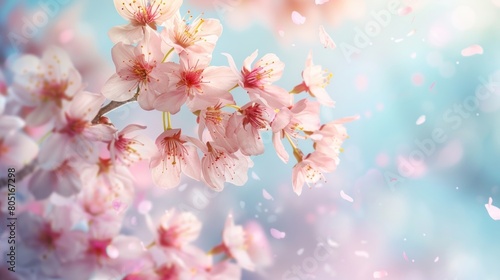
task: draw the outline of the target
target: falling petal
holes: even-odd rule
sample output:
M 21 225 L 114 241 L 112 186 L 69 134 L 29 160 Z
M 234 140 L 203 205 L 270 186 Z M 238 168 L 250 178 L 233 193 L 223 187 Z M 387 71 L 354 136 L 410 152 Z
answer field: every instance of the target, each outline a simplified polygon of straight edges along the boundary
M 422 115 L 417 119 L 416 124 L 416 125 L 420 125 L 424 123 L 425 123 L 426 119 L 426 116 L 424 115 Z
M 274 200 L 274 199 L 264 188 L 262 192 L 264 198 L 267 200 Z
M 336 48 L 336 44 L 335 43 L 328 33 L 325 30 L 323 26 L 324 25 L 320 25 L 319 30 L 319 36 L 320 42 L 324 47 L 325 48 L 329 48 L 334 49 Z
M 306 18 L 299 13 L 300 12 L 294 11 L 293 11 L 291 15 L 292 19 L 292 20 L 295 24 L 300 25 L 305 23 Z
M 414 10 L 409 6 L 405 6 L 407 7 L 403 7 L 399 9 L 398 14 L 401 16 L 407 15 L 411 13 Z
M 375 271 L 373 274 L 373 278 L 378 279 L 388 276 L 388 273 L 385 271 Z
M 435 263 L 439 261 L 439 256 L 435 258 L 434 261 Z
M 260 178 L 253 170 L 251 174 L 251 175 L 254 180 L 260 180 Z
M 144 200 L 140 202 L 138 206 L 138 212 L 144 215 L 146 215 L 151 210 L 152 206 L 152 205 L 151 201 L 147 200 Z
M 493 220 L 500 220 L 500 208 L 497 207 L 493 205 L 492 204 L 493 201 L 491 197 L 490 196 L 488 204 L 485 204 L 485 206 L 487 210 L 488 213 Z
M 302 248 L 297 251 L 297 255 L 299 255 L 299 256 L 303 254 L 304 250 L 304 248 Z
M 337 248 L 339 247 L 339 244 L 336 242 L 330 239 L 327 239 L 327 242 L 329 246 Z
M 353 198 L 348 195 L 342 190 L 341 190 L 340 194 L 341 198 L 347 201 L 352 203 L 353 202 L 354 202 Z
M 431 90 L 432 91 L 435 85 L 435 82 L 434 82 L 430 85 L 429 90 Z
M 321 5 L 325 3 L 329 2 L 329 0 L 315 0 L 315 4 L 317 5 Z
M 416 29 L 413 29 L 405 36 L 409 37 L 414 36 L 412 35 L 416 34 Z
M 403 41 L 405 39 L 403 38 L 399 38 L 394 40 L 395 43 L 399 43 Z
M 470 56 L 476 55 L 479 54 L 483 54 L 483 48 L 479 45 L 475 44 L 466 48 L 461 51 L 461 55 L 465 57 Z
M 286 233 L 284 232 L 282 232 L 274 228 L 271 228 L 270 232 L 272 236 L 276 239 L 281 239 L 285 238 Z
M 403 257 L 407 262 L 408 260 L 408 256 L 407 258 L 406 252 L 403 252 Z

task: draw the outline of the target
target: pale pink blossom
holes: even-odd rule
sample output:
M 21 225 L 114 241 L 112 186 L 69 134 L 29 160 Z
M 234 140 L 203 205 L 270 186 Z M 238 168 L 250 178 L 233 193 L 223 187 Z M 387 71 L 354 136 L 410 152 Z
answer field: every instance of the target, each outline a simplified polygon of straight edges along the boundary
M 334 158 L 329 155 L 322 153 L 323 152 L 314 151 L 301 159 L 293 168 L 292 173 L 292 183 L 294 192 L 298 195 L 301 194 L 304 183 L 306 183 L 311 188 L 311 184 L 315 184 L 320 180 L 325 180 L 323 173 L 328 172 L 333 172 L 336 168 L 337 165 Z
M 237 151 L 239 147 L 239 144 L 235 138 L 227 131 L 231 114 L 227 112 L 221 110 L 221 106 L 220 104 L 213 107 L 209 107 L 205 109 L 200 111 L 198 119 L 199 123 L 198 128 L 198 133 L 199 139 L 203 140 L 209 140 L 213 141 L 225 149 L 228 153 L 233 153 Z M 209 133 L 211 139 L 203 139 L 203 133 L 206 129 Z
M 96 142 L 110 142 L 116 130 L 111 126 L 103 124 L 92 124 L 91 121 L 97 113 L 105 99 L 103 95 L 87 92 L 81 92 L 74 96 L 72 101 L 68 107 L 56 121 L 52 134 L 46 139 L 42 146 L 39 156 L 39 162 L 44 168 L 51 169 L 55 168 L 61 164 L 65 159 L 76 154 L 84 160 L 90 162 L 96 159 L 99 151 Z
M 312 102 L 306 99 L 302 99 L 296 103 L 290 108 L 284 107 L 277 113 L 271 125 L 273 132 L 273 143 L 276 150 L 277 154 L 282 161 L 288 162 L 289 156 L 282 142 L 282 138 L 289 138 L 288 141 L 293 141 L 293 139 L 305 139 L 309 133 L 310 135 L 320 127 L 320 121 L 319 116 L 320 104 L 316 102 Z
M 252 261 L 257 269 L 262 269 L 270 266 L 273 262 L 273 258 L 270 245 L 265 233 L 261 225 L 255 221 L 252 221 L 245 224 L 244 229 L 246 236 L 247 251 Z
M 216 43 L 222 32 L 222 26 L 219 20 L 215 19 L 206 19 L 199 17 L 192 19 L 191 15 L 189 19 L 191 21 L 181 18 L 179 14 L 178 14 L 173 17 L 174 18 L 165 25 L 165 29 L 161 32 L 163 40 L 164 38 L 165 47 L 170 48 L 174 48 L 179 55 L 183 51 L 201 54 L 211 54 L 216 44 Z
M 244 89 L 247 90 L 251 100 L 259 99 L 267 105 L 273 108 L 278 108 L 289 106 L 293 103 L 293 95 L 289 94 L 287 90 L 272 84 L 281 78 L 285 65 L 276 55 L 271 53 L 265 55 L 252 66 L 252 64 L 258 56 L 258 50 L 257 50 L 244 60 L 243 66 L 241 71 L 239 71 L 231 55 L 227 54 L 224 54 L 228 59 L 229 64 L 234 73 L 238 76 L 238 85 Z
M 33 55 L 26 55 L 22 56 L 12 64 L 12 69 L 14 73 L 14 81 L 12 86 L 12 90 L 18 99 L 23 105 L 33 109 L 26 117 L 27 124 L 31 126 L 39 126 L 45 124 L 51 120 L 66 107 L 68 103 L 73 97 L 77 93 L 83 89 L 80 75 L 73 65 L 68 55 L 62 49 L 55 47 L 51 47 L 44 52 L 43 56 L 39 58 Z
M 154 152 L 154 142 L 148 137 L 142 134 L 138 133 L 138 131 L 146 129 L 146 126 L 144 126 L 133 124 L 128 125 L 122 130 L 116 134 L 115 138 L 110 142 L 109 146 L 110 155 L 112 160 L 120 162 L 127 165 L 146 159 L 150 158 Z
M 237 79 L 229 67 L 221 66 L 209 66 L 210 62 L 210 57 L 197 55 L 193 53 L 183 52 L 180 55 L 180 64 L 169 62 L 165 63 L 168 69 L 170 82 L 166 92 L 158 97 L 155 102 L 155 109 L 176 114 L 180 109 L 183 104 L 187 102 L 188 108 L 193 112 L 218 104 L 234 104 L 233 97 L 229 91 L 236 83 Z
M 246 269 L 251 271 L 255 270 L 255 265 L 250 256 L 248 251 L 247 234 L 244 229 L 241 225 L 235 225 L 234 220 L 232 214 L 228 214 L 222 236 L 223 240 L 221 244 L 212 249 L 211 253 L 225 253 L 229 257 L 234 259 L 241 268 Z
M 159 225 L 155 228 L 156 236 L 156 244 L 159 246 L 180 249 L 193 242 L 199 237 L 202 225 L 198 218 L 189 212 L 178 212 L 174 209 L 171 209 L 164 214 L 160 219 Z
M 165 188 L 172 188 L 179 185 L 181 177 L 181 173 L 183 173 L 191 178 L 195 180 L 200 180 L 201 167 L 199 158 L 196 147 L 192 145 L 188 145 L 189 139 L 181 133 L 181 129 L 170 129 L 160 134 L 156 140 L 156 144 L 158 151 L 156 155 L 151 159 L 150 166 L 153 178 L 153 182 L 158 186 Z
M 130 22 L 126 25 L 113 27 L 109 32 L 109 36 L 114 43 L 122 42 L 126 44 L 136 43 L 144 38 L 146 32 L 150 32 L 157 29 L 157 26 L 161 25 L 166 21 L 170 19 L 173 15 L 177 13 L 182 4 L 183 0 L 114 0 L 114 4 L 117 11 L 123 18 Z
M 102 88 L 102 93 L 106 98 L 116 101 L 125 101 L 133 97 L 138 94 L 137 100 L 140 106 L 145 110 L 152 110 L 155 99 L 162 93 L 166 93 L 169 80 L 167 73 L 168 68 L 166 64 L 162 63 L 163 59 L 163 53 L 161 52 L 160 39 L 157 34 L 152 34 L 148 36 L 136 46 L 126 45 L 120 42 L 112 48 L 112 56 L 116 69 L 116 73 L 112 75 Z
M 322 105 L 330 107 L 334 107 L 335 103 L 331 98 L 325 89 L 333 75 L 326 70 L 323 69 L 321 65 L 314 65 L 312 58 L 312 53 L 310 52 L 307 59 L 305 68 L 302 73 L 303 82 L 295 87 L 292 91 L 292 93 L 299 93 L 303 91 L 308 92 L 311 96 L 316 98 Z
M 39 149 L 37 143 L 23 132 L 21 130 L 24 126 L 24 121 L 16 116 L 12 116 L 2 115 L 3 111 L 3 106 L 0 105 L 0 168 L 7 171 L 7 168 L 20 168 L 29 163 L 37 156 Z
M 314 141 L 314 146 L 315 150 L 328 154 L 335 158 L 338 165 L 338 155 L 341 150 L 341 146 L 348 137 L 347 131 L 344 125 L 345 123 L 354 121 L 360 118 L 357 116 L 352 116 L 332 121 L 328 123 L 321 126 L 319 130 L 315 131 L 311 137 Z
M 232 114 L 229 120 L 229 124 L 226 130 L 226 136 L 235 138 L 242 154 L 247 155 L 259 155 L 264 153 L 264 144 L 259 131 L 271 129 L 271 122 L 274 120 L 275 114 L 274 110 L 260 102 L 249 102 L 238 110 L 238 111 Z
M 238 186 L 244 185 L 248 179 L 249 160 L 245 155 L 234 153 L 230 153 L 214 142 L 210 142 L 210 141 L 200 147 L 203 151 L 204 155 L 201 161 L 202 173 L 204 182 L 214 190 L 217 191 L 222 191 L 224 187 L 224 183 L 228 182 Z
M 81 168 L 82 163 L 74 158 L 69 158 L 65 160 L 58 166 L 52 169 L 40 168 L 34 172 L 28 184 L 28 188 L 37 200 L 48 198 L 52 193 L 56 193 L 64 197 L 69 197 L 79 192 L 82 189 Z

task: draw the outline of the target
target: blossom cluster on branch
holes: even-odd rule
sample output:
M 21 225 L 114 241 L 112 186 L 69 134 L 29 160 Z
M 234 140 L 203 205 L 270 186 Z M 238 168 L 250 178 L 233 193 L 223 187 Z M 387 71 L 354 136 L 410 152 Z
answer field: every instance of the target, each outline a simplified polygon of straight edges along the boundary
M 227 220 L 221 243 L 207 254 L 192 244 L 199 236 L 201 224 L 192 214 L 169 210 L 157 223 L 145 213 L 148 225 L 155 238 L 147 247 L 138 238 L 121 234 L 125 210 L 134 203 L 134 185 L 130 165 L 148 159 L 154 185 L 165 188 L 173 188 L 179 185 L 183 175 L 206 184 L 215 191 L 222 191 L 226 182 L 241 186 L 246 183 L 248 170 L 253 164 L 251 157 L 263 154 L 265 150 L 262 133 L 270 133 L 278 157 L 286 163 L 290 160 L 284 141 L 289 143 L 296 162 L 292 171 L 293 191 L 300 195 L 304 184 L 310 185 L 324 179 L 324 173 L 333 172 L 338 164 L 341 146 L 347 135 L 343 124 L 358 118 L 349 117 L 324 124 L 320 123 L 320 106 L 334 107 L 335 103 L 325 89 L 332 75 L 314 62 L 310 53 L 307 58 L 301 81 L 289 91 L 275 84 L 282 76 L 285 66 L 275 53 L 260 55 L 257 50 L 239 64 L 226 52 L 227 66 L 212 66 L 212 54 L 222 30 L 222 24 L 216 19 L 180 15 L 181 0 L 160 0 L 150 1 L 114 0 L 116 10 L 129 23 L 111 29 L 109 34 L 113 43 L 112 56 L 116 71 L 98 93 L 86 91 L 86 84 L 65 51 L 57 47 L 48 48 L 41 57 L 25 54 L 11 64 L 12 82 L 6 84 L 1 76 L 2 94 L 0 98 L 0 166 L 24 171 L 29 191 L 35 200 L 26 204 L 22 231 L 23 248 L 44 275 L 69 279 L 88 279 L 90 273 L 100 272 L 121 275 L 128 279 L 238 279 L 242 269 L 255 270 L 270 263 L 266 240 L 259 226 L 245 228 L 235 225 L 231 214 Z M 105 114 L 126 103 L 137 101 L 142 111 L 161 111 L 164 126 L 154 142 L 144 134 L 145 126 L 132 123 L 119 130 Z M 172 118 L 184 108 L 196 115 L 197 134 L 189 135 L 181 128 L 172 125 Z M 45 130 L 46 134 L 36 142 L 26 133 L 33 130 Z M 299 147 L 299 142 L 312 144 L 312 151 L 305 156 Z M 234 97 L 239 87 L 247 103 L 237 104 Z M 215 254 L 225 254 L 225 259 L 215 262 Z

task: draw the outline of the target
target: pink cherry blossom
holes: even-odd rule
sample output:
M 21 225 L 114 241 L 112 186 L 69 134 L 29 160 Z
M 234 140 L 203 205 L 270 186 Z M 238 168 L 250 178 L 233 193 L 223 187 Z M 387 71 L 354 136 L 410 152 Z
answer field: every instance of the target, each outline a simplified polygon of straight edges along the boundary
M 39 155 L 39 163 L 45 168 L 52 169 L 60 165 L 70 155 L 76 154 L 84 160 L 89 161 L 94 161 L 97 157 L 98 151 L 96 148 L 96 142 L 110 142 L 116 130 L 111 126 L 103 124 L 92 125 L 91 121 L 97 113 L 101 105 L 105 99 L 102 95 L 88 92 L 81 92 L 74 96 L 72 102 L 64 112 L 62 117 L 58 118 L 52 133 L 45 141 Z
M 148 30 L 156 30 L 158 25 L 162 25 L 166 21 L 170 19 L 175 13 L 177 13 L 182 4 L 183 0 L 114 0 L 114 4 L 117 11 L 123 18 L 130 22 L 126 25 L 113 27 L 109 32 L 109 36 L 114 43 L 122 42 L 126 44 L 136 43 L 144 38 L 146 32 L 152 32 Z
M 0 167 L 7 171 L 7 168 L 19 168 L 32 161 L 37 155 L 39 151 L 39 148 L 36 142 L 21 131 L 25 124 L 23 120 L 16 116 L 11 116 L 3 115 L 4 106 L 0 104 Z
M 222 191 L 224 187 L 224 183 L 228 182 L 238 186 L 244 185 L 248 179 L 249 160 L 243 154 L 230 153 L 214 142 L 208 141 L 206 145 L 201 147 L 204 155 L 201 161 L 202 173 L 204 182 L 214 190 L 217 191 Z
M 137 133 L 137 131 L 146 129 L 146 126 L 144 126 L 133 124 L 129 124 L 124 129 L 117 133 L 115 137 L 108 146 L 112 160 L 115 160 L 127 165 L 140 161 L 143 159 L 149 159 L 154 152 L 154 142 L 149 138 L 142 134 Z
M 266 54 L 252 66 L 252 64 L 258 55 L 258 50 L 257 50 L 244 60 L 243 66 L 241 72 L 237 68 L 232 56 L 228 54 L 224 54 L 228 59 L 229 64 L 234 73 L 238 76 L 238 82 L 239 86 L 247 90 L 251 100 L 259 99 L 265 104 L 274 108 L 280 108 L 292 105 L 293 95 L 291 95 L 284 89 L 272 84 L 281 78 L 285 64 L 274 54 Z
M 348 136 L 347 131 L 343 124 L 347 122 L 351 122 L 359 119 L 359 116 L 351 116 L 353 117 L 348 117 L 337 120 L 335 120 L 321 126 L 319 130 L 315 131 L 311 138 L 315 141 L 314 146 L 315 150 L 328 154 L 335 158 L 338 165 L 338 155 L 340 152 L 341 146 L 346 138 L 347 140 Z
M 222 252 L 236 261 L 239 266 L 243 268 L 251 271 L 255 270 L 255 265 L 251 259 L 248 251 L 247 240 L 248 236 L 244 229 L 241 225 L 235 225 L 234 220 L 232 214 L 229 214 L 226 220 L 225 226 L 223 231 L 222 244 L 215 247 L 212 251 L 214 253 L 218 253 Z
M 200 162 L 196 147 L 192 145 L 188 145 L 189 139 L 181 133 L 181 129 L 170 129 L 160 134 L 156 140 L 156 145 L 158 149 L 158 153 L 151 159 L 150 166 L 153 178 L 153 182 L 158 186 L 165 188 L 171 188 L 176 187 L 180 183 L 181 173 L 183 173 L 193 179 L 200 180 L 200 173 L 201 171 Z
M 270 266 L 273 262 L 273 258 L 270 245 L 265 233 L 261 225 L 255 221 L 251 221 L 245 224 L 244 228 L 246 236 L 247 251 L 252 261 L 255 265 L 257 269 L 262 269 Z
M 199 236 L 202 225 L 196 216 L 189 212 L 178 212 L 173 209 L 171 209 L 164 214 L 160 219 L 159 225 L 156 229 L 156 244 L 159 246 L 180 249 L 196 240 Z
M 231 114 L 222 110 L 220 104 L 213 107 L 209 107 L 205 109 L 200 111 L 198 119 L 199 120 L 198 133 L 199 139 L 204 140 L 203 133 L 206 129 L 209 133 L 211 139 L 205 139 L 213 141 L 230 153 L 237 152 L 239 143 L 236 140 L 228 130 L 229 121 Z
M 197 55 L 186 52 L 180 53 L 180 64 L 170 62 L 164 63 L 167 66 L 170 77 L 170 82 L 165 94 L 160 95 L 155 102 L 155 109 L 176 114 L 180 109 L 183 104 L 187 102 L 188 108 L 193 112 L 218 104 L 234 104 L 233 98 L 229 91 L 236 83 L 237 79 L 229 67 L 221 66 L 209 66 L 210 61 L 210 57 Z
M 306 156 L 293 167 L 292 174 L 292 183 L 294 192 L 298 195 L 300 195 L 302 191 L 302 188 L 305 182 L 310 188 L 310 184 L 314 184 L 320 180 L 325 180 L 323 173 L 326 172 L 332 172 L 336 169 L 337 163 L 336 165 L 335 159 L 328 155 L 318 151 L 314 151 Z
M 165 24 L 165 28 L 161 33 L 165 43 L 165 46 L 169 48 L 174 48 L 179 55 L 183 51 L 201 54 L 211 54 L 216 44 L 216 43 L 222 32 L 222 26 L 219 20 L 215 19 L 205 19 L 201 17 L 198 17 L 188 22 L 177 14 L 168 24 Z
M 335 103 L 330 97 L 325 88 L 329 83 L 329 81 L 333 75 L 325 70 L 324 71 L 321 65 L 314 65 L 312 58 L 312 53 L 310 52 L 307 59 L 305 68 L 302 73 L 303 82 L 295 87 L 292 91 L 292 93 L 299 93 L 303 91 L 308 92 L 311 96 L 316 98 L 322 105 L 330 107 L 334 107 Z
M 259 102 L 249 102 L 238 110 L 237 112 L 233 113 L 229 121 L 229 124 L 226 131 L 226 136 L 231 136 L 236 139 L 242 154 L 247 155 L 259 155 L 264 153 L 264 145 L 260 133 L 261 130 L 269 130 L 271 127 L 271 122 L 274 120 L 275 114 L 274 110 Z
M 290 138 L 289 142 L 295 139 L 305 139 L 307 135 L 299 133 L 300 132 L 311 134 L 320 127 L 320 121 L 319 116 L 320 104 L 316 102 L 312 102 L 306 99 L 302 99 L 290 108 L 283 107 L 276 115 L 271 125 L 273 132 L 273 143 L 279 157 L 284 163 L 288 162 L 289 156 L 284 147 L 282 140 L 284 138 Z
M 25 55 L 20 57 L 17 61 L 13 63 L 12 69 L 14 73 L 14 81 L 12 87 L 13 92 L 24 106 L 31 108 L 33 109 L 26 117 L 26 122 L 31 126 L 39 126 L 45 124 L 57 116 L 57 113 L 63 110 L 76 93 L 82 90 L 82 84 L 80 75 L 73 65 L 67 54 L 62 49 L 55 47 L 51 47 L 45 51 L 41 58 L 31 55 Z
M 163 64 L 163 54 L 160 48 L 160 39 L 158 35 L 153 34 L 148 36 L 136 46 L 125 45 L 121 42 L 114 46 L 112 50 L 113 61 L 116 68 L 116 72 L 106 83 L 102 89 L 102 94 L 107 98 L 116 101 L 124 101 L 133 97 L 138 93 L 138 101 L 140 106 L 145 110 L 151 110 L 154 108 L 153 104 L 158 95 L 166 92 L 167 86 L 169 81 L 167 73 L 168 68 L 167 64 Z
M 28 184 L 30 192 L 34 195 L 35 199 L 40 200 L 49 197 L 53 192 L 65 197 L 68 197 L 78 193 L 82 187 L 82 182 L 80 170 L 82 163 L 74 158 L 68 158 L 55 168 L 51 169 L 44 169 L 43 167 L 34 172 Z

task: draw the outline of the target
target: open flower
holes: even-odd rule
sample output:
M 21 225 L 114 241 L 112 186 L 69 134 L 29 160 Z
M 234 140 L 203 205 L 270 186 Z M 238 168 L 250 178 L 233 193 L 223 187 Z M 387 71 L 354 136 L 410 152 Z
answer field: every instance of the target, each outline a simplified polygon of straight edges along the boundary
M 223 66 L 209 66 L 210 61 L 210 57 L 191 54 L 183 51 L 180 55 L 180 64 L 170 62 L 164 63 L 168 68 L 170 82 L 166 92 L 158 97 L 155 102 L 155 109 L 176 114 L 186 101 L 187 105 L 192 112 L 198 111 L 217 104 L 234 104 L 233 96 L 228 92 L 236 83 L 236 77 L 233 73 L 230 68 Z
M 102 89 L 102 94 L 109 99 L 116 101 L 125 101 L 133 97 L 138 93 L 138 104 L 145 110 L 152 110 L 154 102 L 158 95 L 165 93 L 168 84 L 167 65 L 162 63 L 163 55 L 160 49 L 160 40 L 157 34 L 152 34 L 136 46 L 125 45 L 121 42 L 114 46 L 112 50 L 113 61 L 116 68 L 116 72 L 106 83 Z
M 290 108 L 283 107 L 276 115 L 271 125 L 273 132 L 273 143 L 279 157 L 284 163 L 288 162 L 289 156 L 284 147 L 281 139 L 286 138 L 290 141 L 294 139 L 303 139 L 307 137 L 307 134 L 311 134 L 320 127 L 320 121 L 319 116 L 320 104 L 316 102 L 312 102 L 306 99 L 302 99 Z
M 164 29 L 161 34 L 167 48 L 174 48 L 179 54 L 184 51 L 205 55 L 210 55 L 215 47 L 217 41 L 222 32 L 222 26 L 219 20 L 215 19 L 205 19 L 200 16 L 189 22 L 185 19 L 181 18 L 179 14 L 178 14 L 173 17 L 173 19 L 166 24 Z
M 330 97 L 326 91 L 325 88 L 329 83 L 330 80 L 333 75 L 325 70 L 323 70 L 321 65 L 313 65 L 312 54 L 310 52 L 306 61 L 306 66 L 302 73 L 303 82 L 295 87 L 292 91 L 292 93 L 299 93 L 305 91 L 309 93 L 312 97 L 316 97 L 317 99 L 322 105 L 330 107 L 334 107 L 335 103 Z
M 231 114 L 227 112 L 220 110 L 222 106 L 219 104 L 213 107 L 209 107 L 205 109 L 200 111 L 198 119 L 199 120 L 198 133 L 199 139 L 203 140 L 203 133 L 205 129 L 209 132 L 211 139 L 207 139 L 213 141 L 230 153 L 234 153 L 238 150 L 239 144 L 235 138 L 227 131 Z
M 252 64 L 258 55 L 258 50 L 257 50 L 244 60 L 243 66 L 241 71 L 239 71 L 231 55 L 227 54 L 224 54 L 228 59 L 229 64 L 234 73 L 238 76 L 238 82 L 239 86 L 247 90 L 251 100 L 259 99 L 267 105 L 273 108 L 277 108 L 286 107 L 292 105 L 293 95 L 291 95 L 283 88 L 273 85 L 273 83 L 281 78 L 285 66 L 275 54 L 266 54 L 252 66 Z
M 341 145 L 343 144 L 344 140 L 348 138 L 348 135 L 344 123 L 354 121 L 360 118 L 357 116 L 351 116 L 353 117 L 348 117 L 337 120 L 335 120 L 321 126 L 311 137 L 314 141 L 314 146 L 315 150 L 333 156 L 335 155 L 337 158 L 337 165 L 338 163 L 338 155 L 341 149 Z
M 20 102 L 25 106 L 33 109 L 26 117 L 27 124 L 31 126 L 39 126 L 45 124 L 57 116 L 57 113 L 62 111 L 75 94 L 82 89 L 81 76 L 74 67 L 69 57 L 62 49 L 56 47 L 52 47 L 46 50 L 41 58 L 31 55 L 27 55 L 21 56 L 18 60 L 13 63 L 12 69 L 14 73 L 14 82 L 12 86 L 12 90 Z
M 179 9 L 182 4 L 183 0 L 114 0 L 114 4 L 117 11 L 123 18 L 130 22 L 126 25 L 113 27 L 109 32 L 109 36 L 114 43 L 122 42 L 126 44 L 133 44 L 143 39 L 148 29 L 156 30 L 158 25 L 162 24 L 174 15 Z
M 259 102 L 249 102 L 238 110 L 239 111 L 232 114 L 226 131 L 226 135 L 235 139 L 243 155 L 258 155 L 264 153 L 264 144 L 260 135 L 260 130 L 267 130 L 271 128 L 271 123 L 275 116 L 274 110 Z
M 314 151 L 301 159 L 293 168 L 292 173 L 292 183 L 294 192 L 298 195 L 301 194 L 304 183 L 308 185 L 317 183 L 319 180 L 324 179 L 323 172 L 333 172 L 336 168 L 337 165 L 334 158 L 331 156 L 318 151 Z
M 154 152 L 154 144 L 152 140 L 144 135 L 136 133 L 137 131 L 145 129 L 147 127 L 134 124 L 129 124 L 124 129 L 117 133 L 115 137 L 108 146 L 112 160 L 120 162 L 127 165 L 137 162 L 143 159 L 149 159 Z
M 79 92 L 73 99 L 69 106 L 57 120 L 55 126 L 51 135 L 47 138 L 42 146 L 39 156 L 39 162 L 45 169 L 53 169 L 62 164 L 64 160 L 74 155 L 78 155 L 81 159 L 91 162 L 97 158 L 99 150 L 96 146 L 96 142 L 110 142 L 116 130 L 111 126 L 103 124 L 92 124 L 91 121 L 97 113 L 105 99 L 103 95 L 86 92 Z
M 200 180 L 200 173 L 201 171 L 200 162 L 196 148 L 192 145 L 188 145 L 189 140 L 186 136 L 182 135 L 180 129 L 170 129 L 160 134 L 156 140 L 156 145 L 158 148 L 158 153 L 151 159 L 150 166 L 153 178 L 153 182 L 158 186 L 165 188 L 172 188 L 179 185 L 181 172 L 195 180 Z

